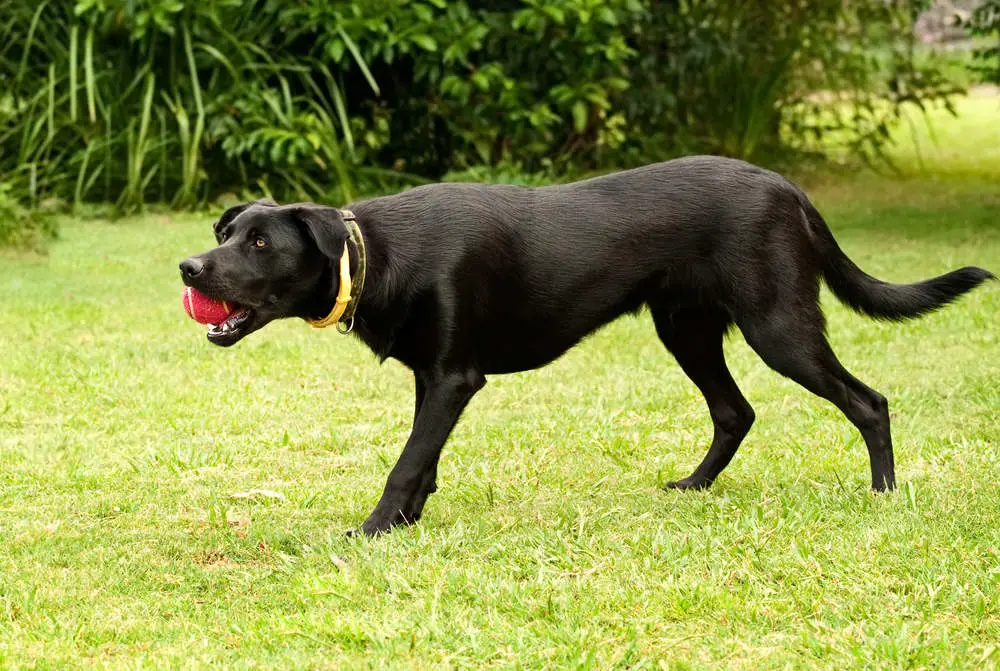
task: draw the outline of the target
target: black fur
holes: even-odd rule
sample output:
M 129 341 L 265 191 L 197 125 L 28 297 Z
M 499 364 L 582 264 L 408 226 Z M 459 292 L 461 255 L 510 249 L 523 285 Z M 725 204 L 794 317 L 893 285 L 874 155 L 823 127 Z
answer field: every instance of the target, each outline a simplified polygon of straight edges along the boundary
M 878 318 L 903 319 L 933 311 L 992 276 L 986 270 L 967 268 L 916 284 L 892 285 L 867 276 L 842 253 L 822 218 L 798 188 L 779 175 L 740 161 L 715 157 L 689 157 L 561 186 L 534 188 L 441 183 L 351 205 L 368 247 L 368 277 L 356 315 L 355 333 L 382 358 L 394 357 L 415 371 L 416 409 L 412 432 L 363 531 L 371 535 L 418 519 L 435 482 L 440 450 L 467 403 L 490 375 L 537 368 L 555 359 L 593 331 L 625 313 L 648 305 L 659 337 L 706 397 L 715 430 L 708 454 L 692 475 L 668 486 L 679 489 L 708 487 L 729 462 L 755 418 L 729 372 L 723 356 L 723 335 L 735 324 L 766 364 L 835 404 L 860 430 L 869 449 L 873 489 L 894 487 L 894 466 L 886 399 L 843 369 L 826 340 L 818 296 L 820 277 L 851 307 Z M 229 210 L 215 227 L 222 245 L 182 263 L 183 281 L 207 293 L 250 307 L 250 315 L 235 333 L 212 341 L 228 346 L 277 317 L 325 317 L 339 288 L 335 268 L 348 233 L 337 210 L 313 205 L 260 203 Z M 357 266 L 357 250 L 350 244 L 352 268 Z

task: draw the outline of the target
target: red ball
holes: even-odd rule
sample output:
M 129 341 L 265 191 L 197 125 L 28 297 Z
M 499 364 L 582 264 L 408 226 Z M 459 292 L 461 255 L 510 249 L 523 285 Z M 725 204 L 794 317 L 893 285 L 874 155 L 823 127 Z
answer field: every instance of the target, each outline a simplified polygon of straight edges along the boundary
M 233 311 L 232 306 L 227 302 L 211 298 L 191 287 L 185 287 L 183 294 L 183 306 L 189 317 L 202 324 L 221 324 Z

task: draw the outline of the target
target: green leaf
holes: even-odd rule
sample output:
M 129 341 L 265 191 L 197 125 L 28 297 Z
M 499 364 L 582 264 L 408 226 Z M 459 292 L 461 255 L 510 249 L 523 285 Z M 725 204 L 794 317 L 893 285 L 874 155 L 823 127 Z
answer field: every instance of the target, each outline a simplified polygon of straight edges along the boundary
M 333 41 L 330 42 L 327 50 L 330 57 L 335 63 L 340 63 L 347 47 L 343 41 Z
M 605 80 L 605 84 L 610 88 L 617 91 L 623 91 L 629 88 L 630 84 L 629 81 L 623 78 L 611 77 Z
M 599 89 L 597 90 L 589 90 L 584 96 L 586 100 L 600 107 L 605 108 L 609 105 L 607 97 L 604 91 Z
M 338 33 L 341 37 L 361 70 L 373 91 L 376 95 L 380 95 L 380 90 L 375 80 L 357 46 L 351 38 L 339 25 L 337 28 Z
M 576 92 L 570 87 L 564 84 L 560 84 L 555 86 L 551 89 L 550 94 L 557 102 L 564 103 L 576 97 Z
M 413 5 L 413 11 L 419 21 L 426 23 L 430 23 L 433 19 L 433 12 L 427 5 L 419 4 Z
M 475 141 L 474 145 L 480 159 L 484 163 L 488 163 L 492 152 L 492 146 L 489 140 L 483 139 Z
M 575 130 L 579 133 L 581 133 L 586 129 L 588 118 L 588 112 L 587 105 L 582 101 L 578 101 L 573 105 L 572 112 Z
M 410 40 L 426 51 L 433 52 L 437 51 L 437 42 L 431 36 L 424 34 L 419 34 L 411 36 Z
M 565 12 L 560 7 L 552 5 L 547 5 L 542 7 L 542 11 L 548 15 L 554 22 L 560 25 L 565 24 Z
M 597 11 L 597 16 L 598 20 L 605 24 L 614 26 L 619 24 L 617 17 L 612 9 L 606 6 L 602 6 Z
M 269 153 L 272 163 L 277 164 L 281 162 L 282 151 L 281 138 L 274 140 Z
M 74 14 L 77 16 L 81 16 L 92 8 L 96 5 L 96 0 L 81 0 L 75 4 L 74 9 Z
M 472 74 L 471 79 L 473 84 L 478 88 L 483 91 L 489 90 L 490 84 L 488 75 L 482 70 L 478 70 Z

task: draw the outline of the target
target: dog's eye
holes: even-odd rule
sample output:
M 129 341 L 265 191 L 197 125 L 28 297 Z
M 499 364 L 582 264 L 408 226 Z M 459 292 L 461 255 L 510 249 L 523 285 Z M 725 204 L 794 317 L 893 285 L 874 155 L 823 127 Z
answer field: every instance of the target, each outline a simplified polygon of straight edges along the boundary
M 262 248 L 267 246 L 267 244 L 266 240 L 261 237 L 257 237 L 254 241 L 254 245 L 258 248 Z

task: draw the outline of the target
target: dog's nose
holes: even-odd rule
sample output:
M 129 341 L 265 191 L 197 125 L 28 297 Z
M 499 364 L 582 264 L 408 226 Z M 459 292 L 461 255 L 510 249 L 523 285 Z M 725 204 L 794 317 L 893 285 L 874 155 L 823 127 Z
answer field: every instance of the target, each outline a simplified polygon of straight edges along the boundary
M 181 272 L 184 277 L 192 278 L 197 276 L 202 273 L 204 269 L 204 265 L 202 261 L 194 257 L 187 259 L 180 264 L 180 268 Z

